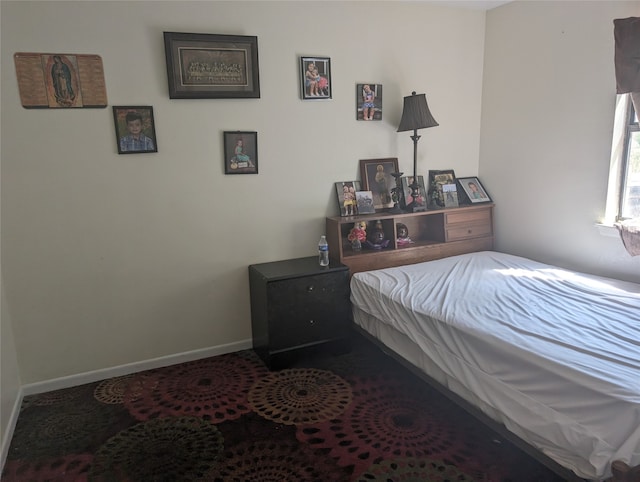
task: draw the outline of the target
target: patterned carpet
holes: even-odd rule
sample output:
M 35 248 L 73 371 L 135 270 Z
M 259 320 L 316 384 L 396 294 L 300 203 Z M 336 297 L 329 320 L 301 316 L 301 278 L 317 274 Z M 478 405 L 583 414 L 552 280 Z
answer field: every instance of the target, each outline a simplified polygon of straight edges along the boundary
M 338 355 L 324 353 L 297 360 L 290 368 L 270 373 L 252 350 L 195 361 L 25 398 L 2 475 L 1 482 L 83 481 L 158 482 L 216 481 L 295 482 L 435 481 L 556 482 L 561 479 L 494 434 L 364 340 L 357 338 L 350 353 Z

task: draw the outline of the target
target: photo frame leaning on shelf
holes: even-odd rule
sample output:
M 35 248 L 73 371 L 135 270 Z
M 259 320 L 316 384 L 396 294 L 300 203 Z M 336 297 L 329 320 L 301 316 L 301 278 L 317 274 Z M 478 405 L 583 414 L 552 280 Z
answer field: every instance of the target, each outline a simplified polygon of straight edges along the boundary
M 395 186 L 395 180 L 391 173 L 398 173 L 398 158 L 382 158 L 380 159 L 370 159 L 360 160 L 360 168 L 362 189 L 372 191 L 373 195 L 374 208 L 378 209 L 393 208 L 394 202 L 392 198 L 391 191 Z
M 428 200 L 428 206 L 431 208 L 441 208 L 446 206 L 442 186 L 446 184 L 455 184 L 456 179 L 454 170 L 450 169 L 446 170 L 429 170 Z
M 224 139 L 224 158 L 225 174 L 258 174 L 258 161 L 257 132 L 253 131 L 226 131 L 223 133 Z
M 131 154 L 150 153 L 158 151 L 153 112 L 152 106 L 113 106 L 113 111 L 118 154 Z
M 327 100 L 332 98 L 331 75 L 330 57 L 318 57 L 304 56 L 300 58 L 300 70 L 301 96 L 302 100 Z
M 358 213 L 356 198 L 355 193 L 360 190 L 360 181 L 345 181 L 343 182 L 336 182 L 335 185 L 338 204 L 341 216 L 348 216 L 357 215 Z
M 458 178 L 457 181 L 462 190 L 465 194 L 467 201 L 472 204 L 488 202 L 493 202 L 477 177 L 466 177 L 464 178 Z
M 373 195 L 371 191 L 356 191 L 356 198 L 358 213 L 361 214 L 375 214 L 376 212 L 373 202 Z
M 413 176 L 402 176 L 401 181 L 403 195 L 401 208 L 404 209 L 413 202 L 412 191 L 411 187 L 410 187 L 413 182 Z M 422 196 L 423 200 L 426 199 L 426 195 L 427 191 L 425 190 L 424 177 L 418 174 L 418 183 L 420 192 L 420 196 Z M 423 202 L 419 203 L 423 205 Z

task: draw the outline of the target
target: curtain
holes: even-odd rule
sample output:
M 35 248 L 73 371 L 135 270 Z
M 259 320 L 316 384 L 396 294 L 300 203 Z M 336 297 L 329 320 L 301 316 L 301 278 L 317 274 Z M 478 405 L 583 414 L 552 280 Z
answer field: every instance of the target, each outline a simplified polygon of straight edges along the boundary
M 614 19 L 614 26 L 615 50 L 615 69 L 617 94 L 631 93 L 632 102 L 637 113 L 640 113 L 640 17 L 631 17 L 623 19 Z

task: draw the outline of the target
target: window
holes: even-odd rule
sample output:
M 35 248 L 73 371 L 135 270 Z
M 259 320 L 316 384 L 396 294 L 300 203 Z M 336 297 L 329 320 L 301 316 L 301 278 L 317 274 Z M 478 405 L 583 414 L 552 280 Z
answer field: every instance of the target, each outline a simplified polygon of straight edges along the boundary
M 623 144 L 624 146 L 624 152 L 621 164 L 620 189 L 620 203 L 618 216 L 618 220 L 640 217 L 640 129 L 638 121 L 638 116 L 635 110 L 632 102 L 627 102 L 625 132 Z
M 638 121 L 638 117 L 631 99 L 631 94 L 620 94 L 617 96 L 615 116 L 612 149 L 606 211 L 603 223 L 610 225 L 617 221 L 640 217 L 640 127 Z

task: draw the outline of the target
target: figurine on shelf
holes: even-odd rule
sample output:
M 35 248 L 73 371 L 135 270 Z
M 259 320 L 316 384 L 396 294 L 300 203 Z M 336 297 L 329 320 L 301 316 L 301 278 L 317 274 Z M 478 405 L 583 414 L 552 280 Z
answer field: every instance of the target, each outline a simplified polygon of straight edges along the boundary
M 360 221 L 355 223 L 349 234 L 347 238 L 350 242 L 353 250 L 356 251 L 361 251 L 362 243 L 366 241 L 367 234 L 366 233 L 366 221 Z
M 397 236 L 397 240 L 396 242 L 398 246 L 405 246 L 414 243 L 409 236 L 409 232 L 407 226 L 402 223 L 396 223 Z
M 385 248 L 389 245 L 389 240 L 385 238 L 385 234 L 382 226 L 382 222 L 379 220 L 375 222 L 374 229 L 370 231 L 365 242 L 365 246 L 370 249 L 374 249 L 377 250 Z

